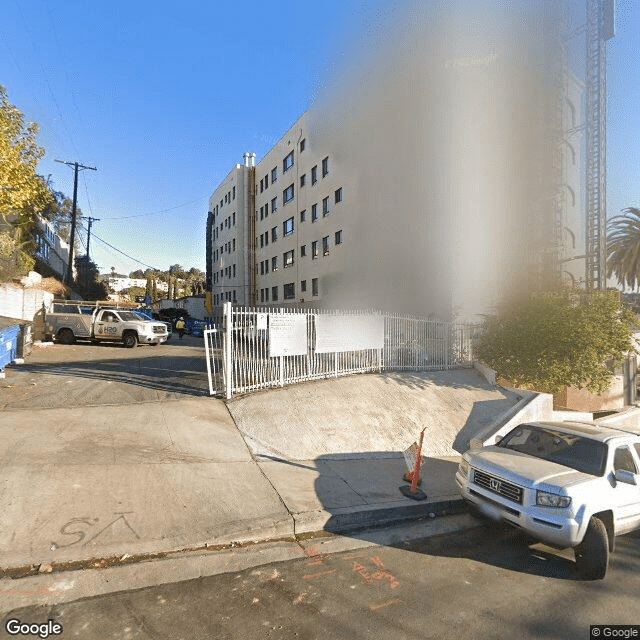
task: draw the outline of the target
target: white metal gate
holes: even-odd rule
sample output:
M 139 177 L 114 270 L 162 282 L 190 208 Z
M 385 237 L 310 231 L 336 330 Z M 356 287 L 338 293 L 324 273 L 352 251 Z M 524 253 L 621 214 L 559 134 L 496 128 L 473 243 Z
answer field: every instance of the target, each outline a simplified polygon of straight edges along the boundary
M 375 371 L 422 371 L 469 367 L 473 364 L 473 341 L 478 325 L 367 311 L 329 311 L 313 309 L 277 308 L 239 308 L 225 302 L 223 328 L 208 329 L 204 332 L 210 393 L 230 398 L 234 394 L 309 380 Z

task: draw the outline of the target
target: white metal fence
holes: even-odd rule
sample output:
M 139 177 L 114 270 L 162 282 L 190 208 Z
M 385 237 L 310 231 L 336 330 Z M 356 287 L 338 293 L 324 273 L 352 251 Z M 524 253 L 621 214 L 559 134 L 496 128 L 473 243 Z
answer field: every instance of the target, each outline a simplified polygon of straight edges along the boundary
M 422 371 L 469 367 L 473 365 L 473 338 L 478 329 L 477 325 L 366 311 L 330 311 L 311 309 L 238 308 L 225 303 L 224 326 L 204 330 L 210 393 L 230 397 L 234 394 L 303 381 L 373 371 Z

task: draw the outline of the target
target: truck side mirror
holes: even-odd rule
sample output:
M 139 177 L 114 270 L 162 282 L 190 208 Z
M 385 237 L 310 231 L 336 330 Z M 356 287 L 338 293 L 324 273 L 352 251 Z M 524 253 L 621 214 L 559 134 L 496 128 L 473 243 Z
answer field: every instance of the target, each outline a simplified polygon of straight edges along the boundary
M 630 471 L 622 469 L 617 469 L 615 472 L 615 479 L 620 482 L 631 485 L 637 485 L 637 478 L 636 474 L 635 474 Z

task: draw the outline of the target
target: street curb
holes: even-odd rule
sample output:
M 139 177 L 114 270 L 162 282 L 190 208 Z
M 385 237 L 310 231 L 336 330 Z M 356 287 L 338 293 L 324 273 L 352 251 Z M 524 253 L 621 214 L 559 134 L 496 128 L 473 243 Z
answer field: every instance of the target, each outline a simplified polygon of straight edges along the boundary
M 431 518 L 462 513 L 467 511 L 464 501 L 460 498 L 409 503 L 405 500 L 398 499 L 399 504 L 391 506 L 387 504 L 340 508 L 331 511 L 323 510 L 293 514 L 295 535 L 314 533 L 322 531 L 329 533 L 344 533 L 360 529 L 378 527 L 429 517 Z
M 156 559 L 103 567 L 99 569 L 33 575 L 17 580 L 6 578 L 0 580 L 0 617 L 29 606 L 51 606 L 126 591 L 149 588 L 164 584 L 172 584 L 204 577 L 231 573 L 275 563 L 364 549 L 374 546 L 403 546 L 409 541 L 454 534 L 480 525 L 469 513 L 439 518 L 428 518 L 384 528 L 363 530 L 350 536 L 329 534 L 306 535 L 293 540 L 281 540 L 221 549 L 208 549 L 167 555 Z
M 76 560 L 68 559 L 57 561 L 37 563 L 18 563 L 14 566 L 0 567 L 0 579 L 9 578 L 15 580 L 38 575 L 90 569 L 99 569 L 164 559 L 181 554 L 216 551 L 279 541 L 299 541 L 299 535 L 306 537 L 325 534 L 348 534 L 360 530 L 380 528 L 428 518 L 432 519 L 469 512 L 464 501 L 460 498 L 455 499 L 409 504 L 405 503 L 391 507 L 370 505 L 337 509 L 332 512 L 320 511 L 291 514 L 293 519 L 293 530 L 282 521 L 279 526 L 257 529 L 250 526 L 244 531 L 188 546 L 142 551 L 119 549 L 117 553 L 100 554 Z

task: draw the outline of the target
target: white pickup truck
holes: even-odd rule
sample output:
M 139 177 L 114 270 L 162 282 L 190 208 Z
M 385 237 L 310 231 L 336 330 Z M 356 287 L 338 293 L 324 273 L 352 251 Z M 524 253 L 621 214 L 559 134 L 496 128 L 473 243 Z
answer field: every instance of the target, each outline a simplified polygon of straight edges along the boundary
M 80 303 L 54 303 L 52 312 L 46 313 L 46 335 L 62 343 L 71 344 L 78 338 L 89 339 L 94 342 L 105 341 L 115 341 L 123 343 L 125 347 L 131 348 L 139 344 L 149 344 L 153 346 L 166 342 L 168 335 L 167 327 L 161 322 L 150 321 L 135 312 L 121 309 L 93 307 L 84 305 Z
M 585 577 L 599 579 L 604 578 L 616 536 L 640 528 L 640 435 L 591 423 L 567 422 L 536 422 L 518 425 L 494 445 L 466 451 L 455 476 L 463 498 L 484 514 L 513 524 L 538 540 L 559 548 L 574 548 L 576 561 Z

